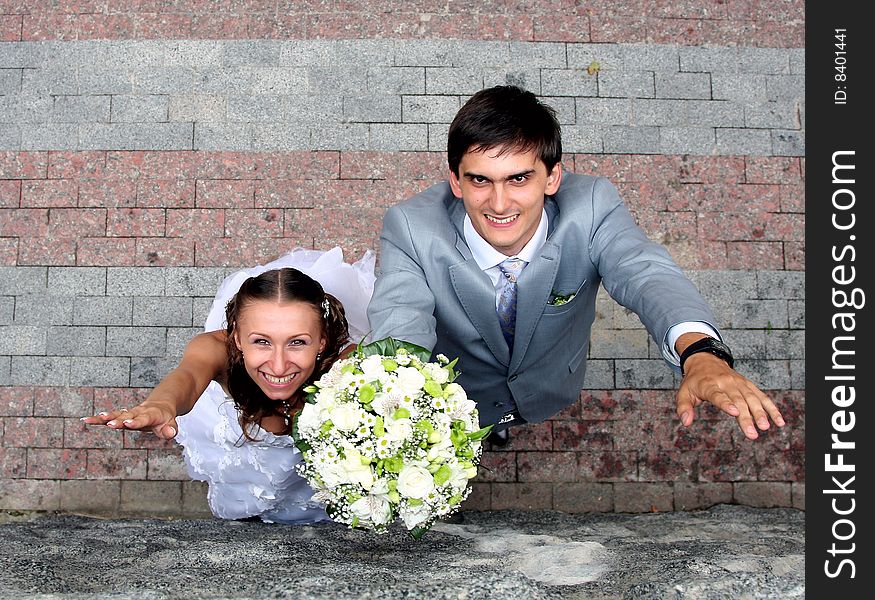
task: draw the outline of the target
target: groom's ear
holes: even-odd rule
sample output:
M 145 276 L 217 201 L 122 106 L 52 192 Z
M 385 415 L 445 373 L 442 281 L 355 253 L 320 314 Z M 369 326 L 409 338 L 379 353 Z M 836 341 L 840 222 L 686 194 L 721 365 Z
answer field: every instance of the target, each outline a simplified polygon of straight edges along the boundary
M 448 178 L 449 182 L 452 192 L 457 199 L 462 199 L 462 191 L 459 179 L 457 174 L 450 168 Z

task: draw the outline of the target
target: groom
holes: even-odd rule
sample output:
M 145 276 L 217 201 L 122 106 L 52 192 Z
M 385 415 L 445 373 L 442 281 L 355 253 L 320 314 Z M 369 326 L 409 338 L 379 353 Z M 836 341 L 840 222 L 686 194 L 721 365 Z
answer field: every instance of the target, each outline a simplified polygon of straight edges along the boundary
M 722 342 L 710 309 L 664 248 L 650 241 L 636 225 L 613 185 L 603 178 L 568 173 L 562 170 L 560 128 L 553 109 L 543 104 L 531 93 L 510 85 L 478 91 L 458 112 L 448 133 L 449 179 L 388 210 L 381 233 L 381 269 L 368 310 L 373 339 L 394 337 L 459 360 L 460 383 L 478 404 L 482 425 L 495 424 L 492 443 L 507 443 L 507 427 L 547 419 L 578 399 L 584 379 L 597 290 L 601 284 L 616 301 L 635 312 L 661 348 L 664 359 L 684 376 L 677 394 L 677 413 L 685 427 L 693 421 L 695 407 L 707 400 L 734 418 L 750 440 L 774 423 L 785 424 L 775 404 L 751 382 L 733 370 L 732 351 Z

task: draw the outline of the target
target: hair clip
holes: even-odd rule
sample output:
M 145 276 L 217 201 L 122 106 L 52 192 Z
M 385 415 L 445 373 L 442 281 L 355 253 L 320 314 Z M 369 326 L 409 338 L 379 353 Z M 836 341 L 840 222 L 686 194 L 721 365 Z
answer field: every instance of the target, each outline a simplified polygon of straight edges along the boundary
M 330 312 L 330 304 L 327 298 L 326 298 L 322 301 L 321 305 L 323 309 L 323 317 L 324 319 L 328 319 Z

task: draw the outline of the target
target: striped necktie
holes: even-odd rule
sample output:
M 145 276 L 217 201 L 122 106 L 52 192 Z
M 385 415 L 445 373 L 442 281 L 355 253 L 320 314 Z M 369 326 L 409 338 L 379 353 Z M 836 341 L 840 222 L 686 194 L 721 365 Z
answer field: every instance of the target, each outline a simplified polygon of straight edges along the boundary
M 522 269 L 526 266 L 526 262 L 517 258 L 509 258 L 498 265 L 504 276 L 501 280 L 502 286 L 497 306 L 497 313 L 502 332 L 510 349 L 512 350 L 515 330 L 517 295 L 517 280 Z

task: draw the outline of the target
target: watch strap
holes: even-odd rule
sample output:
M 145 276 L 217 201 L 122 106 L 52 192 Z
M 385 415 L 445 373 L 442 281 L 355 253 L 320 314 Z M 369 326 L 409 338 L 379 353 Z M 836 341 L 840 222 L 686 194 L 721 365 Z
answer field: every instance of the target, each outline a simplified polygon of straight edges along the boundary
M 714 338 L 706 337 L 692 343 L 684 349 L 680 356 L 680 365 L 681 373 L 684 374 L 684 364 L 689 357 L 700 352 L 707 352 L 714 355 L 723 360 L 728 364 L 731 369 L 734 365 L 734 358 L 728 345 Z

